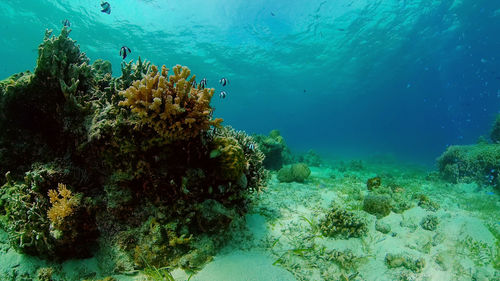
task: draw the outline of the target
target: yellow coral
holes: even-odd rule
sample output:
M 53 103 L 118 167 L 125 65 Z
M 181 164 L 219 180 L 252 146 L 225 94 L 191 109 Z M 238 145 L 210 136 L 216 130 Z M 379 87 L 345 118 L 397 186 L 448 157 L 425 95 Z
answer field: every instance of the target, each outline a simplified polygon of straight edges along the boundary
M 196 80 L 194 75 L 188 80 L 186 80 L 191 73 L 188 68 L 177 65 L 173 68 L 174 75 L 168 76 L 168 69 L 163 65 L 160 73 L 157 66 L 152 65 L 151 69 L 145 77 L 141 80 L 137 80 L 127 89 L 118 93 L 126 99 L 118 103 L 121 106 L 128 106 L 139 118 L 139 124 L 148 126 L 152 128 L 168 142 L 179 140 L 186 140 L 198 136 L 201 131 L 207 130 L 212 126 L 219 126 L 222 120 L 218 118 L 213 120 L 211 118 L 212 109 L 210 106 L 211 99 L 214 93 L 214 89 L 199 89 L 192 86 L 192 82 Z
M 56 229 L 61 227 L 63 223 L 65 218 L 69 217 L 74 212 L 76 208 L 79 203 L 79 201 L 71 192 L 66 186 L 65 184 L 59 183 L 57 191 L 52 189 L 48 191 L 50 202 L 52 206 L 48 211 L 48 217 L 52 224 Z

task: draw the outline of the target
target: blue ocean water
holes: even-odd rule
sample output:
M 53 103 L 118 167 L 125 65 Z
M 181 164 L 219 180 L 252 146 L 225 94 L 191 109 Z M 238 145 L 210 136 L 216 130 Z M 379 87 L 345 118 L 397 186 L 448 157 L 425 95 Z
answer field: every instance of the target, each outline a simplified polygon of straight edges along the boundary
M 53 29 L 57 35 L 65 18 L 71 22 L 71 36 L 92 61 L 99 58 L 113 62 L 113 76 L 120 76 L 120 47 L 126 45 L 133 51 L 125 60 L 141 58 L 169 67 L 177 64 L 186 65 L 199 77 L 207 77 L 209 87 L 227 91 L 227 99 L 213 98 L 216 115 L 225 119 L 225 124 L 253 133 L 266 133 L 273 129 L 279 129 L 291 148 L 298 152 L 312 148 L 325 156 L 354 158 L 387 153 L 403 159 L 433 165 L 435 159 L 448 145 L 474 143 L 480 135 L 488 135 L 491 124 L 500 108 L 500 2 L 489 0 L 328 0 L 247 1 L 227 0 L 191 0 L 175 1 L 133 0 L 109 1 L 112 10 L 109 15 L 101 12 L 100 1 L 24 0 L 2 0 L 0 4 L 0 48 L 2 59 L 0 66 L 0 80 L 14 73 L 35 68 L 38 46 L 46 29 Z M 231 83 L 223 89 L 217 81 L 226 76 Z

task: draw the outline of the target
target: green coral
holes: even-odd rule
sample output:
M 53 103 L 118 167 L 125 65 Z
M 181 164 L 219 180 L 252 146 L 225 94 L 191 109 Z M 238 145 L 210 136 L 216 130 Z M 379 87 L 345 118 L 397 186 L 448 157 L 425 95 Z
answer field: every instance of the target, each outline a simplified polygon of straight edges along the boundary
M 281 168 L 278 172 L 278 173 L 277 177 L 280 182 L 304 182 L 309 176 L 311 172 L 308 166 L 304 163 L 299 163 L 295 164 L 290 165 L 292 166 L 288 166 Z
M 365 221 L 353 213 L 335 206 L 334 206 L 320 222 L 320 229 L 324 236 L 345 238 L 345 239 L 353 237 L 360 237 L 367 233 L 368 229 Z

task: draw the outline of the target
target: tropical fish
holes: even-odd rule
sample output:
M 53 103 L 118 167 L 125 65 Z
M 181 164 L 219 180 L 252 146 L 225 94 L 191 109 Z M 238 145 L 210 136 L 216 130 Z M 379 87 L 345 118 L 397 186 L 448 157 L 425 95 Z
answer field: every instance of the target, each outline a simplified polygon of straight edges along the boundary
M 107 2 L 101 2 L 101 6 L 102 8 L 101 12 L 105 13 L 110 14 L 111 10 L 111 7 L 109 3 Z
M 253 151 L 255 148 L 255 147 L 254 143 L 250 143 L 248 146 L 249 149 Z
M 63 26 L 68 27 L 72 26 L 71 25 L 70 21 L 67 19 L 66 19 L 62 21 L 63 25 Z
M 228 94 L 224 91 L 221 91 L 219 95 L 220 98 L 225 99 L 227 95 Z
M 204 89 L 206 87 L 207 83 L 207 79 L 205 78 L 203 78 L 200 82 L 199 84 L 200 88 L 200 89 Z
M 191 86 L 195 88 L 197 87 L 197 83 L 196 80 L 194 80 L 191 82 Z
M 220 79 L 219 82 L 222 86 L 226 86 L 229 82 L 228 79 L 223 77 L 223 78 Z
M 120 49 L 120 53 L 119 51 L 120 56 L 122 56 L 124 60 L 127 56 L 127 52 L 130 53 L 131 53 L 130 47 L 129 49 L 127 46 L 122 46 Z

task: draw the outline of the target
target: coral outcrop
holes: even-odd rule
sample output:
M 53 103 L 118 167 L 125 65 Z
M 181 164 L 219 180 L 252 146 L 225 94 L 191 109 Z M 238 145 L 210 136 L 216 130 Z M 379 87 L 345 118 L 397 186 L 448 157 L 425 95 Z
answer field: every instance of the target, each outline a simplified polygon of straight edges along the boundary
M 391 198 L 389 196 L 385 195 L 369 195 L 365 197 L 363 204 L 363 210 L 373 215 L 377 216 L 377 218 L 381 218 L 386 216 L 390 214 L 392 206 Z
M 493 143 L 490 144 L 483 140 L 473 145 L 455 145 L 448 147 L 446 151 L 437 159 L 437 163 L 440 176 L 444 179 L 453 183 L 463 182 L 467 183 L 474 182 L 484 185 L 493 185 L 500 188 L 500 179 L 499 175 L 500 167 L 500 146 L 498 142 L 500 139 L 500 114 L 496 119 L 491 131 L 490 137 Z
M 284 167 L 279 170 L 277 177 L 280 182 L 304 182 L 309 176 L 311 172 L 308 166 L 304 163 L 296 163 L 298 164 L 293 164 L 289 166 Z
M 34 73 L 28 71 L 14 75 L 0 83 L 0 173 L 8 175 L 0 180 L 0 225 L 8 234 L 11 243 L 18 251 L 55 260 L 88 256 L 98 243 L 106 249 L 113 249 L 106 259 L 111 268 L 130 270 L 150 264 L 158 267 L 167 265 L 195 269 L 201 267 L 228 239 L 228 228 L 237 226 L 246 212 L 251 192 L 261 190 L 266 184 L 269 173 L 263 166 L 264 156 L 257 141 L 243 132 L 220 126 L 222 119 L 212 118 L 213 110 L 210 104 L 214 89 L 191 87 L 195 79 L 187 67 L 175 66 L 170 75 L 165 67 L 159 68 L 146 61 L 123 63 L 121 76 L 112 78 L 110 62 L 100 60 L 90 64 L 89 60 L 69 36 L 69 29 L 64 28 L 59 36 L 52 36 L 49 31 L 39 49 L 39 55 Z
M 264 167 L 271 170 L 279 170 L 284 165 L 293 163 L 293 158 L 287 145 L 284 139 L 280 134 L 279 130 L 272 130 L 268 136 L 260 135 L 255 136 L 256 142 L 258 143 L 261 150 L 265 156 L 264 163 Z
M 454 183 L 461 182 L 469 183 L 474 181 L 486 185 L 495 185 L 497 181 L 500 169 L 500 145 L 496 144 L 474 144 L 476 145 L 450 146 L 437 160 L 440 175 L 445 179 Z
M 331 237 L 338 237 L 346 239 L 353 237 L 360 237 L 364 235 L 368 230 L 367 226 L 365 221 L 353 213 L 335 206 L 333 206 L 324 219 L 320 223 L 320 229 L 323 235 Z
M 150 70 L 146 76 L 140 80 L 136 80 L 127 90 L 119 92 L 126 100 L 119 102 L 119 106 L 124 106 L 130 108 L 132 112 L 136 114 L 138 118 L 138 124 L 147 126 L 153 129 L 168 142 L 183 140 L 187 140 L 198 136 L 201 132 L 206 131 L 212 126 L 219 126 L 223 119 L 217 119 L 211 120 L 212 114 L 212 110 L 210 106 L 210 101 L 214 93 L 214 89 L 200 89 L 192 87 L 192 82 L 196 80 L 194 75 L 188 79 L 191 73 L 188 68 L 177 65 L 173 68 L 173 75 L 168 76 L 168 69 L 163 65 L 160 72 L 155 65 L 152 65 Z M 138 125 L 136 129 L 142 129 Z

